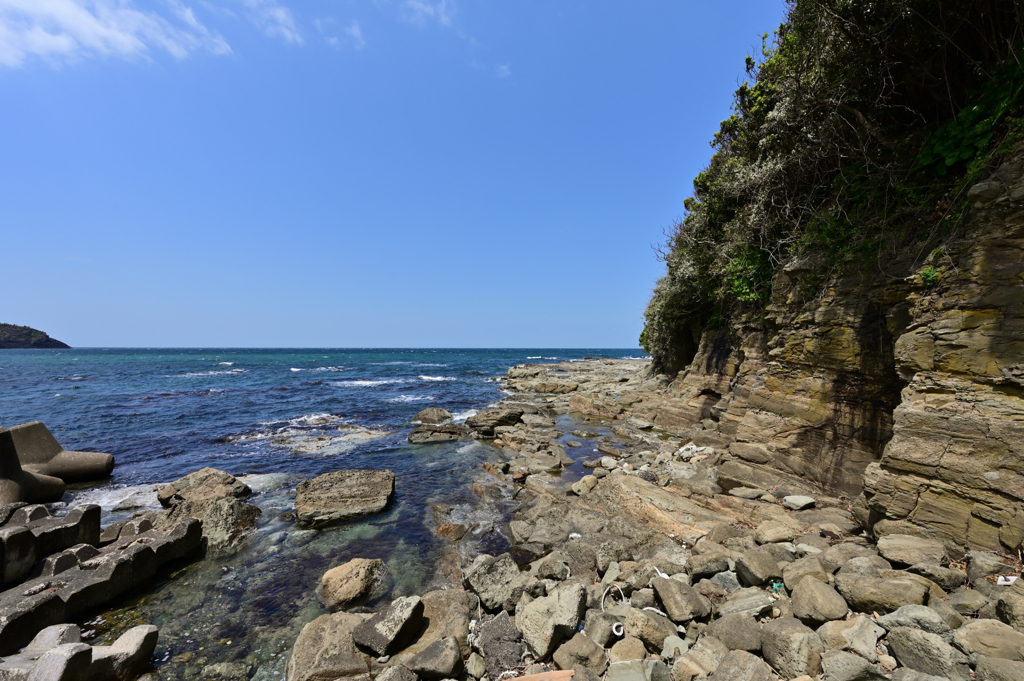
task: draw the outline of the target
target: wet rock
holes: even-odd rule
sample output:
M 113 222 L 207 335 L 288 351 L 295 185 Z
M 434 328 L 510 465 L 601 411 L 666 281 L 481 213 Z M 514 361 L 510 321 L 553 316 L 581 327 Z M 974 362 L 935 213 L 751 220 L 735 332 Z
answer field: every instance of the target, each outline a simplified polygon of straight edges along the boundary
M 674 579 L 668 579 L 659 577 L 651 581 L 657 595 L 670 619 L 677 623 L 684 623 L 696 618 L 701 618 L 710 614 L 712 606 L 710 601 L 686 584 Z
M 507 605 L 513 605 L 510 609 L 514 609 L 514 604 L 518 599 L 526 580 L 526 576 L 520 574 L 518 567 L 508 553 L 495 557 L 484 555 L 478 556 L 464 574 L 464 586 L 479 596 L 484 607 L 488 610 L 495 610 Z
M 436 407 L 430 407 L 422 410 L 412 417 L 412 421 L 432 425 L 438 425 L 446 422 L 452 419 L 452 413 L 445 409 Z
M 413 444 L 426 444 L 459 440 L 471 439 L 471 430 L 465 426 L 456 424 L 446 424 L 442 425 L 422 425 L 412 430 L 407 437 L 407 441 Z
M 841 620 L 828 622 L 819 627 L 816 632 L 821 640 L 825 650 L 845 650 L 854 652 L 872 663 L 879 661 L 876 651 L 876 645 L 879 638 L 884 635 L 886 630 L 873 622 L 869 617 L 859 615 L 848 620 Z
M 357 625 L 352 631 L 352 638 L 358 644 L 373 651 L 378 655 L 389 655 L 405 646 L 420 629 L 424 606 L 419 596 L 396 598 L 387 609 L 374 615 Z
M 407 667 L 421 678 L 430 681 L 439 681 L 443 679 L 456 677 L 463 670 L 463 662 L 458 640 L 451 636 L 447 636 L 432 643 L 405 663 Z
M 628 635 L 614 644 L 609 651 L 609 657 L 612 664 L 636 660 L 646 659 L 647 651 L 642 641 L 632 635 Z
M 485 661 L 487 672 L 491 679 L 498 679 L 504 673 L 518 667 L 522 661 L 524 650 L 521 634 L 505 610 L 494 617 L 478 624 L 475 631 L 473 646 L 481 653 Z
M 370 559 L 356 558 L 340 566 L 331 569 L 324 573 L 318 593 L 320 599 L 329 610 L 337 611 L 370 594 L 374 587 L 384 576 L 386 569 L 384 563 L 378 559 Z
M 767 582 L 782 579 L 782 571 L 778 564 L 771 555 L 762 549 L 755 549 L 741 553 L 735 560 L 736 572 L 741 582 L 750 586 L 759 586 Z
M 897 627 L 890 631 L 887 638 L 889 648 L 893 655 L 902 665 L 918 671 L 956 681 L 968 681 L 970 677 L 966 657 L 947 643 L 939 636 L 909 627 Z
M 598 675 L 603 674 L 608 663 L 604 650 L 581 632 L 577 632 L 569 641 L 562 644 L 553 655 L 553 659 L 560 669 L 570 669 L 580 666 L 586 667 Z
M 1019 681 L 1024 678 L 1024 663 L 1009 660 L 980 657 L 977 666 L 974 681 Z
M 732 650 L 721 661 L 711 679 L 726 679 L 730 681 L 770 681 L 772 677 L 771 669 L 764 660 L 743 650 Z
M 822 644 L 816 633 L 794 618 L 780 618 L 767 623 L 762 628 L 762 654 L 771 666 L 786 677 L 792 678 L 806 674 L 814 677 L 820 672 L 821 654 L 823 650 Z
M 859 656 L 845 651 L 829 651 L 822 656 L 823 681 L 888 681 L 888 677 L 878 668 Z
M 724 615 L 708 624 L 707 634 L 720 640 L 731 650 L 742 650 L 750 652 L 757 652 L 761 650 L 761 633 L 760 626 L 752 616 L 743 614 L 734 613 Z
M 330 473 L 299 483 L 296 489 L 295 509 L 299 527 L 319 528 L 350 519 L 378 512 L 385 508 L 394 494 L 395 476 L 391 471 L 342 470 Z
M 966 623 L 953 634 L 953 641 L 957 648 L 969 655 L 977 655 L 992 658 L 1005 659 L 1024 663 L 1024 634 L 1016 631 L 1011 627 L 999 621 L 990 619 L 980 619 Z
M 304 626 L 296 640 L 288 660 L 286 676 L 287 681 L 312 681 L 359 676 L 369 673 L 369 658 L 358 649 L 353 639 L 353 630 L 367 619 L 367 615 L 344 613 L 336 613 L 321 616 Z
M 846 616 L 848 609 L 847 602 L 831 587 L 813 576 L 808 575 L 804 577 L 794 590 L 792 594 L 792 603 L 793 615 L 806 624 L 816 626 L 828 621 L 841 619 Z
M 577 584 L 558 589 L 550 595 L 535 600 L 526 605 L 516 618 L 516 627 L 522 632 L 524 641 L 537 660 L 544 660 L 565 639 L 574 635 L 585 610 L 586 600 L 586 592 L 583 586 Z
M 878 551 L 885 559 L 893 563 L 907 566 L 924 563 L 929 563 L 937 565 L 945 558 L 945 550 L 941 541 L 916 536 L 895 534 L 882 537 L 877 542 Z

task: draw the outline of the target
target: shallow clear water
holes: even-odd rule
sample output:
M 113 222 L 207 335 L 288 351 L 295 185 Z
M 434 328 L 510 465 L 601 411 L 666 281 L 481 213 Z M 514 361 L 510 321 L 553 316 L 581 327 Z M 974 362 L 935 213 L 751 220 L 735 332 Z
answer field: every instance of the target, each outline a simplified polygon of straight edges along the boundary
M 104 509 L 104 525 L 156 504 L 154 487 L 208 465 L 245 478 L 255 492 L 250 501 L 264 510 L 255 533 L 234 555 L 208 558 L 166 576 L 153 589 L 88 622 L 97 642 L 111 639 L 128 627 L 145 621 L 162 627 L 157 662 L 165 678 L 203 678 L 221 670 L 224 678 L 283 679 L 284 659 L 302 625 L 324 612 L 313 591 L 323 571 L 358 556 L 382 558 L 394 576 L 386 595 L 418 593 L 446 584 L 448 568 L 459 559 L 452 546 L 434 535 L 438 505 L 473 530 L 458 546 L 463 554 L 502 551 L 506 542 L 498 530 L 512 504 L 484 504 L 470 487 L 487 476 L 480 464 L 500 458 L 494 447 L 474 441 L 410 447 L 405 440 L 413 414 L 428 406 L 444 407 L 462 419 L 502 398 L 496 378 L 513 364 L 595 356 L 621 357 L 639 354 L 634 350 L 203 350 L 89 350 L 0 351 L 0 426 L 43 420 L 65 448 L 114 453 L 118 464 L 109 483 L 74 487 L 64 498 L 69 503 L 99 503 Z M 318 474 L 346 468 L 388 468 L 396 473 L 396 502 L 380 515 L 319 532 L 304 532 L 277 516 L 293 507 L 295 484 Z

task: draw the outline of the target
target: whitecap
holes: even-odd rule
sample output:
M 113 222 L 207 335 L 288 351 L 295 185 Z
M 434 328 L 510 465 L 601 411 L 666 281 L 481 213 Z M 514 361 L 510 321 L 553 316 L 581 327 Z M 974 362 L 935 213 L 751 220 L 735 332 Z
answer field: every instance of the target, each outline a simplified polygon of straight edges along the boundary
M 290 368 L 290 371 L 293 372 L 299 372 L 303 370 L 304 369 L 298 368 Z
M 463 423 L 469 418 L 476 415 L 478 412 L 475 410 L 466 410 L 468 411 L 458 412 L 454 413 L 452 417 L 454 423 Z
M 440 377 L 420 375 L 418 379 L 425 381 L 454 381 L 459 379 L 452 377 Z
M 218 365 L 221 366 L 232 366 L 236 363 L 234 362 L 219 362 Z
M 342 371 L 346 370 L 344 366 L 328 366 L 326 367 L 316 367 L 309 370 L 312 371 L 331 371 L 333 372 Z
M 427 401 L 434 401 L 436 397 L 432 396 L 400 395 L 397 397 L 386 400 L 389 402 L 396 403 L 409 403 Z
M 120 487 L 107 487 L 87 490 L 73 494 L 73 505 L 95 504 L 100 506 L 104 512 L 159 506 L 157 491 L 163 485 L 136 485 Z
M 370 387 L 389 384 L 404 383 L 410 382 L 406 379 L 355 379 L 350 380 L 334 382 L 333 385 L 345 387 Z
M 527 359 L 540 359 L 543 357 L 539 356 L 528 356 Z
M 420 363 L 415 366 L 424 367 L 444 367 L 449 365 L 445 363 Z
M 217 370 L 201 372 L 189 372 L 184 374 L 169 376 L 167 377 L 194 377 L 205 376 L 220 375 L 246 373 L 246 370 L 242 369 L 233 369 L 231 370 Z

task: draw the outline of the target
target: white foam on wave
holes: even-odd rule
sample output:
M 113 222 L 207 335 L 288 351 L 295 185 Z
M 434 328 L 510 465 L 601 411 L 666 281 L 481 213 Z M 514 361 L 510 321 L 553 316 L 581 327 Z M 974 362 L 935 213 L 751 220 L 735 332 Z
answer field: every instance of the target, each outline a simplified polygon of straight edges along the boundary
M 398 403 L 409 403 L 427 401 L 434 401 L 436 397 L 432 396 L 399 395 L 398 397 L 388 399 L 387 402 Z
M 461 412 L 457 412 L 452 415 L 453 421 L 455 423 L 463 423 L 469 418 L 476 415 L 478 412 L 473 409 Z
M 352 380 L 338 381 L 333 383 L 333 385 L 344 387 L 370 387 L 389 384 L 409 383 L 408 379 L 354 379 Z
M 290 368 L 290 371 L 293 372 L 299 372 L 304 370 L 300 368 L 299 368 Z
M 202 372 L 189 372 L 184 374 L 168 376 L 169 377 L 197 377 L 202 376 L 223 375 L 238 374 L 247 372 L 243 369 L 232 369 L 230 370 L 214 370 Z
M 450 365 L 443 363 L 420 363 L 415 366 L 424 367 L 445 367 Z
M 454 381 L 459 379 L 454 377 L 434 376 L 429 376 L 421 375 L 417 378 L 424 381 Z
M 236 363 L 234 362 L 219 362 L 218 365 L 221 366 L 232 366 Z
M 74 494 L 71 505 L 97 504 L 106 512 L 150 507 L 158 507 L 157 491 L 163 485 L 133 485 L 129 486 L 109 487 L 87 490 Z
M 340 371 L 344 371 L 346 367 L 342 366 L 328 366 L 324 367 L 316 367 L 309 370 L 312 371 L 317 371 L 315 372 L 328 371 L 335 372 Z
M 543 357 L 539 356 L 528 356 L 527 359 L 540 359 Z

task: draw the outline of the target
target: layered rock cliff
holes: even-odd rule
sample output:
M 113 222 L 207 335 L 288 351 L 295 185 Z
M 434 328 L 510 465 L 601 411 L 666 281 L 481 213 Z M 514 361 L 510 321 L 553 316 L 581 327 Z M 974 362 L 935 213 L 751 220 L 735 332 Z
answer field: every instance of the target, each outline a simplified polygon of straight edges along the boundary
M 938 537 L 951 545 L 992 550 L 1018 549 L 1024 537 L 1024 318 L 1024 189 L 1019 185 L 1024 167 L 1024 148 L 1017 148 L 989 179 L 971 188 L 972 213 L 963 236 L 929 256 L 922 278 L 908 263 L 890 263 L 886 273 L 850 272 L 809 299 L 804 281 L 823 264 L 808 255 L 786 264 L 772 280 L 771 302 L 763 319 L 739 318 L 726 327 L 704 331 L 693 359 L 660 396 L 645 399 L 634 410 L 656 425 L 727 453 L 724 469 L 737 485 L 762 482 L 763 476 L 790 476 L 852 499 L 858 519 L 877 534 L 910 533 Z

